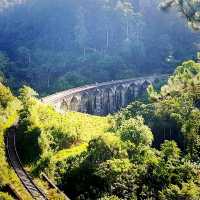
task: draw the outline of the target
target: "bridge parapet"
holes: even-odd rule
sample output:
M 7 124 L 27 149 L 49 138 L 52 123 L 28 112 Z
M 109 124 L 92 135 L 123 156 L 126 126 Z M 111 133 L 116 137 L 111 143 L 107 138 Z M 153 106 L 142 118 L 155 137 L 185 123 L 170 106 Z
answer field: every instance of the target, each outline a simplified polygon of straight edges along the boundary
M 54 94 L 41 99 L 42 102 L 53 105 L 58 111 L 64 112 L 69 110 L 87 113 L 97 115 L 106 115 L 117 111 L 121 108 L 124 107 L 139 96 L 145 93 L 147 88 L 149 84 L 154 84 L 159 81 L 167 79 L 168 75 L 156 75 L 154 76 L 142 77 L 138 78 L 128 79 L 98 83 L 93 84 L 67 90 L 60 92 Z

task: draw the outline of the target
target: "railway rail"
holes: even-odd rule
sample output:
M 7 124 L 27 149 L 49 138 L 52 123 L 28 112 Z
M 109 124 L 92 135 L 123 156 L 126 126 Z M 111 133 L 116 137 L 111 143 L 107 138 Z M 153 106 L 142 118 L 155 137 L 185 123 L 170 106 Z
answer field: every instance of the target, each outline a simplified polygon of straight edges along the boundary
M 27 190 L 33 198 L 33 199 L 40 200 L 48 200 L 48 199 L 41 189 L 38 188 L 31 178 L 24 169 L 20 160 L 19 156 L 17 152 L 15 141 L 15 127 L 11 127 L 8 132 L 6 141 L 7 145 L 7 152 L 9 160 L 18 177 L 19 177 L 22 183 Z
M 6 185 L 2 188 L 1 188 L 3 192 L 7 192 L 10 196 L 16 200 L 23 200 L 21 196 L 20 195 L 16 190 L 11 184 L 8 184 Z
M 43 179 L 47 182 L 50 187 L 50 188 L 54 189 L 66 200 L 70 200 L 69 197 L 64 194 L 52 181 L 48 178 L 46 174 L 42 172 L 41 175 Z

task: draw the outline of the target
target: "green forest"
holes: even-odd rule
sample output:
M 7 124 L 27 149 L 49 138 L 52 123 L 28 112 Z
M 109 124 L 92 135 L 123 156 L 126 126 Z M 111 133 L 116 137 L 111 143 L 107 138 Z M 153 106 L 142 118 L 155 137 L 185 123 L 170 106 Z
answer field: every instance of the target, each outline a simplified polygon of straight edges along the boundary
M 63 200 L 67 198 L 74 200 L 200 200 L 200 52 L 200 2 L 196 0 L 192 1 L 186 0 L 94 0 L 69 1 L 60 0 L 56 1 L 44 0 L 1 0 L 0 5 L 0 200 L 30 200 L 34 199 L 24 185 L 9 160 L 8 149 L 8 135 L 14 127 L 16 138 L 16 150 L 21 160 L 21 164 L 33 181 L 49 200 Z M 130 104 L 116 112 L 105 116 L 98 116 L 68 110 L 63 113 L 57 111 L 53 106 L 42 102 L 41 97 L 64 90 L 92 83 L 130 78 L 145 77 L 145 75 L 156 75 L 169 74 L 168 78 L 161 86 L 149 84 L 143 96 L 133 100 Z M 42 174 L 49 178 L 56 187 L 52 188 Z M 11 190 L 21 197 L 15 197 Z
M 2 11 L 0 15 L 0 59 L 3 63 L 0 67 L 1 75 L 1 79 L 5 79 L 6 83 L 16 91 L 25 84 L 37 90 L 42 96 L 58 91 L 90 83 L 122 79 L 154 74 L 172 73 L 178 64 L 181 64 L 182 61 L 195 58 L 196 52 L 200 50 L 200 39 L 199 34 L 187 26 L 185 22 L 185 18 L 181 18 L 177 13 L 177 9 L 172 9 L 168 12 L 165 12 L 159 7 L 161 0 L 66 0 L 60 0 L 54 1 L 46 0 L 1 0 L 0 7 Z

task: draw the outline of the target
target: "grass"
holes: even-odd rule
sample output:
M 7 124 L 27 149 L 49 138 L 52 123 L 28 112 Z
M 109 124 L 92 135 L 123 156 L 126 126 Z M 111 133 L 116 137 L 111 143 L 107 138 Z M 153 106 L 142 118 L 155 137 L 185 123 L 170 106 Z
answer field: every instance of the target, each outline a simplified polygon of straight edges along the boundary
M 80 155 L 82 152 L 87 151 L 87 146 L 89 146 L 85 143 L 81 144 L 77 146 L 72 147 L 72 148 L 61 150 L 54 154 L 53 159 L 53 160 L 57 161 L 61 161 L 72 156 Z

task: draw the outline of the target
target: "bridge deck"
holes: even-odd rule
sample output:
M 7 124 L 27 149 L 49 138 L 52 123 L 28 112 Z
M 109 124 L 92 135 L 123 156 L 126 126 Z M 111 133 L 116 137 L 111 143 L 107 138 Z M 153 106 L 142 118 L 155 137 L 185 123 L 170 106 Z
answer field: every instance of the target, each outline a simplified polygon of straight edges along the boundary
M 99 88 L 105 86 L 121 84 L 123 83 L 124 84 L 133 81 L 150 80 L 158 78 L 159 79 L 164 79 L 168 77 L 170 75 L 166 74 L 161 74 L 163 75 L 159 75 L 147 76 L 141 77 L 129 79 L 125 79 L 112 81 L 99 83 L 92 84 L 86 85 L 79 87 L 70 89 L 55 93 L 46 97 L 42 98 L 41 101 L 45 103 L 49 103 L 53 102 L 57 99 L 60 98 L 77 93 L 85 91 L 92 89 Z

